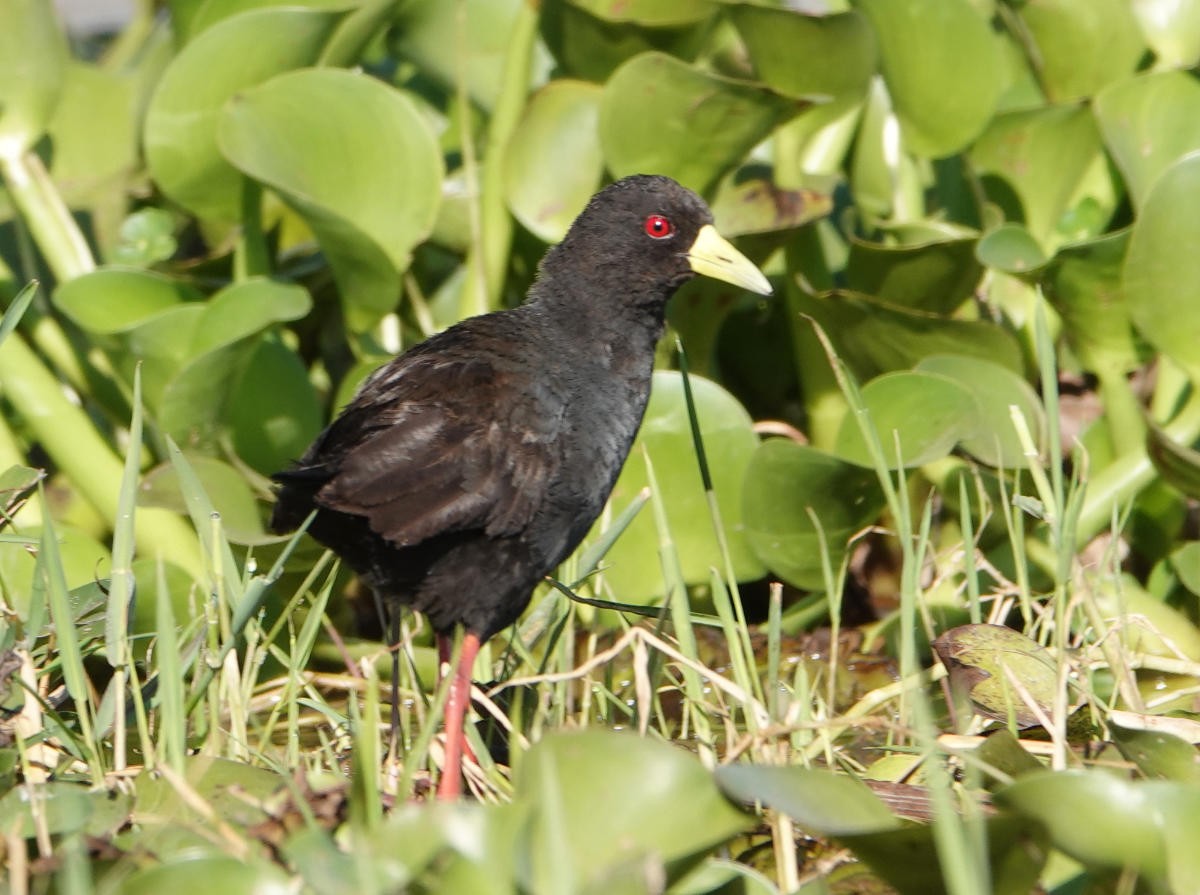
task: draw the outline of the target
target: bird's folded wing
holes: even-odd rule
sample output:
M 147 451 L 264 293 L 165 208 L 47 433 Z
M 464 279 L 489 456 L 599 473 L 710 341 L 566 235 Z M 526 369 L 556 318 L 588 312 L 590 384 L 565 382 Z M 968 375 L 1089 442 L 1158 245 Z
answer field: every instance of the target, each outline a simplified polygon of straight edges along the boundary
M 535 430 L 509 431 L 499 419 L 469 419 L 449 402 L 406 403 L 390 408 L 389 422 L 347 452 L 341 459 L 338 470 L 316 494 L 317 503 L 328 508 L 367 517 L 372 530 L 398 546 L 412 545 L 439 534 L 478 528 L 493 536 L 516 533 L 526 526 L 545 494 L 543 483 L 551 479 L 559 461 L 554 437 L 557 420 L 540 420 Z

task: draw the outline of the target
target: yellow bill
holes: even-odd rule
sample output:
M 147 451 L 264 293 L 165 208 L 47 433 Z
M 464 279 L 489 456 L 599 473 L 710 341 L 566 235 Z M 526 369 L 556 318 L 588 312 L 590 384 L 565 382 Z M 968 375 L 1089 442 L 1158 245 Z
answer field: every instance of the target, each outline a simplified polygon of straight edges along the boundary
M 771 285 L 762 272 L 730 243 L 720 235 L 713 225 L 707 223 L 699 231 L 693 243 L 686 253 L 693 271 L 698 274 L 726 282 L 759 294 L 768 295 L 773 293 Z

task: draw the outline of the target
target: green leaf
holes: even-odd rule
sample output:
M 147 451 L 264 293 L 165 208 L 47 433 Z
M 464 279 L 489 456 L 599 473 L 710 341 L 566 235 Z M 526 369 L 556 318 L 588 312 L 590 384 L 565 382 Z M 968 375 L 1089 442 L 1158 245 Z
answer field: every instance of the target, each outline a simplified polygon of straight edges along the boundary
M 718 768 L 715 773 L 717 783 L 729 797 L 742 802 L 756 802 L 787 815 L 804 827 L 832 836 L 873 832 L 898 828 L 902 823 L 866 785 L 849 777 L 828 771 L 805 768 L 736 764 Z
M 42 136 L 58 102 L 68 58 L 67 42 L 59 29 L 53 4 L 36 0 L 0 0 L 0 95 L 0 145 L 5 156 L 15 156 L 33 146 Z
M 1114 83 L 1096 97 L 1093 107 L 1107 146 L 1121 172 L 1136 207 L 1143 210 L 1150 189 L 1162 173 L 1187 153 L 1200 149 L 1200 86 L 1195 77 L 1185 72 L 1171 71 L 1144 74 Z
M 143 134 L 146 162 L 152 177 L 168 196 L 201 218 L 230 223 L 241 219 L 242 175 L 221 156 L 217 144 L 217 123 L 223 105 L 239 91 L 286 71 L 315 63 L 341 16 L 339 12 L 284 7 L 252 10 L 218 22 L 187 45 L 166 69 L 147 109 Z
M 574 218 L 581 212 L 601 182 L 605 168 L 597 134 L 601 87 L 586 82 L 560 79 L 549 83 L 531 98 L 505 155 L 505 192 L 508 205 L 520 223 L 545 242 L 556 242 L 562 239 Z
M 967 321 L 907 309 L 859 293 L 838 291 L 817 295 L 797 291 L 790 297 L 796 326 L 807 328 L 811 325 L 797 315 L 809 315 L 823 328 L 833 342 L 838 354 L 862 381 L 886 372 L 911 369 L 924 358 L 934 355 L 959 354 L 990 361 L 1015 372 L 1023 369 L 1019 345 L 1010 332 L 990 323 Z
M 1135 763 L 1144 776 L 1200 784 L 1200 754 L 1195 745 L 1175 735 L 1162 731 L 1133 729 L 1110 723 L 1109 728 L 1113 741 L 1126 759 Z
M 600 138 L 608 166 L 617 177 L 646 172 L 665 174 L 700 193 L 707 191 L 778 125 L 802 109 L 801 103 L 783 98 L 753 84 L 709 74 L 665 54 L 653 52 L 641 54 L 621 66 L 605 84 L 600 111 Z
M 1176 442 L 1162 427 L 1147 419 L 1147 454 L 1153 463 L 1155 468 L 1167 483 L 1191 498 L 1200 498 L 1200 451 Z
M 174 309 L 187 302 L 197 302 L 203 298 L 202 293 L 182 280 L 151 272 L 113 267 L 100 269 L 63 283 L 54 291 L 53 302 L 58 309 L 84 330 L 97 335 L 108 335 L 126 333 L 167 311 Z
M 370 77 L 340 70 L 314 69 L 287 73 L 238 95 L 225 107 L 220 126 L 220 146 L 227 158 L 244 173 L 271 187 L 307 221 L 319 240 L 337 279 L 352 329 L 367 329 L 398 303 L 399 276 L 408 266 L 412 250 L 430 233 L 437 213 L 443 167 L 437 144 L 422 115 L 404 94 Z
M 752 3 L 727 3 L 724 8 L 745 41 L 757 74 L 769 87 L 783 95 L 799 99 L 812 96 L 826 95 L 839 99 L 855 99 L 863 96 L 876 69 L 877 57 L 876 41 L 868 21 L 857 11 L 814 16 L 787 8 L 773 8 Z
M 669 875 L 677 876 L 686 861 L 696 858 L 750 826 L 753 819 L 735 808 L 723 797 L 711 777 L 695 757 L 671 745 L 625 733 L 595 730 L 547 735 L 526 753 L 516 775 L 514 799 L 532 806 L 528 891 L 575 892 L 600 883 L 614 867 L 639 857 L 663 864 Z M 619 778 L 638 798 L 613 798 L 612 782 Z
M 1166 875 L 1167 859 L 1160 811 L 1153 799 L 1154 790 L 1145 783 L 1130 782 L 1106 771 L 1048 770 L 1025 774 L 1012 784 L 993 794 L 998 804 L 1042 823 L 1048 829 L 1053 846 L 1084 864 L 1117 869 L 1130 868 L 1160 879 Z M 1195 808 L 1200 813 L 1200 801 Z
M 1058 683 L 1058 670 L 1054 659 L 1044 647 L 1020 632 L 999 625 L 969 624 L 946 630 L 930 644 L 948 671 L 951 688 L 969 698 L 978 712 L 999 721 L 1013 720 L 1021 729 L 1040 723 L 1035 707 L 1047 718 L 1051 715 Z M 1014 678 L 1026 689 L 1033 705 L 1029 705 L 1013 685 Z
M 276 866 L 259 859 L 236 858 L 231 856 L 199 853 L 193 850 L 181 853 L 178 859 L 141 869 L 122 881 L 121 891 L 130 895 L 155 895 L 167 891 L 180 895 L 200 895 L 217 889 L 225 895 L 264 895 L 289 891 L 289 878 Z
M 8 790 L 0 799 L 0 823 L 6 831 L 12 831 L 15 835 L 32 839 L 41 831 L 55 836 L 82 831 L 94 836 L 108 836 L 126 822 L 130 799 L 126 794 L 92 789 L 80 784 L 56 781 L 40 784 L 24 784 Z
M 980 174 L 989 198 L 1000 206 L 1009 222 L 1021 223 L 1045 250 L 1052 249 L 1068 235 L 1072 235 L 1070 212 L 1082 198 L 1077 198 L 1093 164 L 1103 162 L 1103 153 L 1099 131 L 1089 110 L 1082 106 L 1062 106 L 1012 112 L 994 117 L 970 151 L 969 157 L 973 167 Z
M 876 378 L 861 388 L 862 399 L 879 439 L 885 460 L 891 468 L 896 468 L 898 455 L 905 468 L 918 467 L 948 455 L 961 440 L 974 434 L 979 426 L 976 417 L 977 405 L 972 393 L 950 378 L 925 372 L 896 371 Z M 835 454 L 840 458 L 864 467 L 873 467 L 873 461 L 857 419 L 848 414 L 843 420 L 836 439 Z
M 1103 87 L 1130 74 L 1136 69 L 1146 48 L 1131 7 L 1135 5 L 1123 0 L 1039 0 L 1039 2 L 1020 4 L 1018 11 L 1033 45 L 1040 81 L 1051 103 L 1062 103 L 1092 96 Z
M 1125 264 L 1123 285 L 1133 322 L 1147 341 L 1187 369 L 1194 380 L 1200 379 L 1200 361 L 1195 348 L 1200 342 L 1200 304 L 1195 299 L 1195 284 L 1200 281 L 1200 253 L 1194 249 L 1200 242 L 1200 220 L 1195 213 L 1200 204 L 1200 151 L 1185 157 L 1162 173 L 1147 195 L 1140 215 L 1134 223 Z
M 739 178 L 736 174 L 723 180 L 710 204 L 717 228 L 725 238 L 751 234 L 773 233 L 797 228 L 829 214 L 833 205 L 832 197 L 810 189 L 784 189 L 764 177 Z
M 1011 370 L 985 358 L 960 355 L 932 355 L 922 359 L 916 367 L 918 371 L 936 374 L 953 380 L 972 394 L 976 404 L 973 433 L 962 440 L 961 447 L 984 464 L 1009 470 L 1025 468 L 1030 463 L 1014 427 L 1010 408 L 1015 406 L 1024 418 L 1037 448 L 1041 451 L 1045 450 L 1046 424 L 1044 408 L 1036 392 L 1026 381 Z
M 917 153 L 938 158 L 961 150 L 981 132 L 992 116 L 1002 87 L 1002 69 L 998 40 L 987 21 L 968 0 L 859 0 L 854 4 L 871 21 L 879 48 L 881 70 L 908 146 Z
M 671 536 L 676 546 L 685 582 L 702 585 L 709 581 L 711 566 L 720 564 L 720 551 L 699 470 L 679 372 L 661 371 L 655 373 L 649 405 L 640 431 L 610 499 L 618 511 L 643 490 L 648 482 L 641 451 L 648 452 L 665 506 Z M 752 580 L 763 575 L 764 569 L 744 539 L 741 508 L 743 475 L 758 444 L 749 415 L 735 398 L 715 383 L 693 375 L 691 383 L 703 441 L 735 573 L 740 580 Z M 662 593 L 662 574 L 658 546 L 661 536 L 650 513 L 642 513 L 631 523 L 606 556 L 606 580 L 619 600 L 625 602 L 648 601 Z
M 1016 276 L 1028 276 L 1039 272 L 1049 260 L 1038 242 L 1025 227 L 1019 224 L 1007 223 L 989 232 L 979 240 L 975 251 L 979 261 L 988 267 Z
M 224 532 L 230 541 L 239 544 L 259 544 L 272 542 L 278 539 L 265 533 L 258 504 L 243 475 L 223 461 L 198 455 L 189 455 L 188 461 L 220 516 Z M 139 501 L 140 506 L 161 507 L 182 514 L 188 512 L 176 470 L 171 463 L 163 463 L 143 476 Z
M 903 245 L 871 243 L 852 236 L 850 242 L 850 254 L 846 264 L 847 282 L 850 288 L 896 305 L 939 314 L 949 314 L 973 294 L 982 274 L 982 269 L 975 256 L 977 236 L 949 236 L 935 240 Z
M 600 19 L 611 22 L 628 22 L 655 27 L 688 24 L 703 20 L 712 15 L 712 6 L 709 0 L 569 0 L 573 5 Z
M 175 224 L 173 216 L 163 209 L 148 207 L 133 213 L 120 225 L 118 244 L 113 248 L 112 257 L 115 263 L 138 267 L 147 267 L 170 258 L 178 248 L 174 233 Z
M 1200 0 L 1139 0 L 1131 6 L 1147 42 L 1158 58 L 1158 63 L 1164 68 L 1190 68 L 1200 61 Z
M 821 528 L 834 569 L 845 552 L 849 538 L 876 519 L 885 502 L 875 473 L 807 446 L 776 438 L 763 442 L 753 456 L 745 475 L 743 511 L 746 539 L 760 560 L 773 572 L 799 588 L 823 589 Z

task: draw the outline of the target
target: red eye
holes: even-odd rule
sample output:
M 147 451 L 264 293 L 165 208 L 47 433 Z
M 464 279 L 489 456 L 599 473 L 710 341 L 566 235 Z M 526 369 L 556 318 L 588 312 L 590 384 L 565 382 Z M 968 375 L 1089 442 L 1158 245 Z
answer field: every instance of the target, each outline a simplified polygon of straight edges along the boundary
M 646 234 L 655 239 L 662 239 L 672 235 L 674 229 L 672 223 L 664 216 L 657 214 L 652 214 L 645 219 L 644 226 Z

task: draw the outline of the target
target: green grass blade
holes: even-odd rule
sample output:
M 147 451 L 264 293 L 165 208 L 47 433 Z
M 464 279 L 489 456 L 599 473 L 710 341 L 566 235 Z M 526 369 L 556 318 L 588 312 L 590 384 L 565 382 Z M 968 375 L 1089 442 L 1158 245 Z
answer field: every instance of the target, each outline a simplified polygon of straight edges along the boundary
M 134 518 L 140 477 L 142 436 L 141 369 L 140 363 L 135 369 L 133 388 L 133 405 L 129 433 L 129 441 L 119 493 L 117 515 L 114 523 L 110 585 L 105 622 L 105 655 L 110 665 L 116 667 L 124 663 L 128 653 L 129 621 L 135 586 L 132 568 L 135 542 Z
M 0 345 L 16 327 L 31 303 L 37 292 L 39 285 L 38 281 L 33 280 L 23 288 L 0 317 Z

